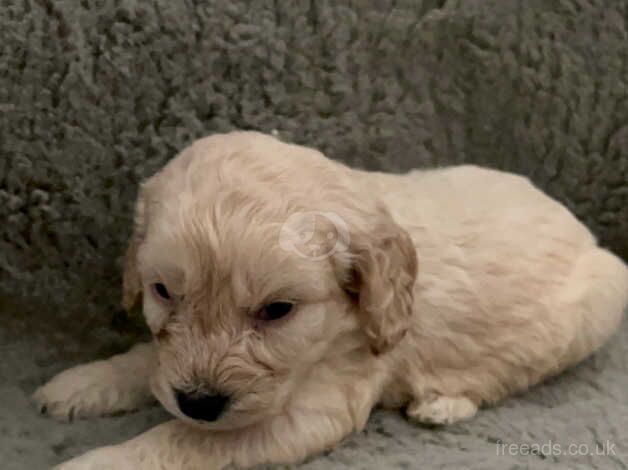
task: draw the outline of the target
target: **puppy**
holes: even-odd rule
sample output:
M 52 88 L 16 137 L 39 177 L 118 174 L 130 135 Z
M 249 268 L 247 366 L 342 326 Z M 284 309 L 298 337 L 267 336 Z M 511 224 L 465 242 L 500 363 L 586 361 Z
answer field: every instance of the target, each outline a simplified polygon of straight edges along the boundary
M 316 151 L 253 132 L 237 132 L 201 139 L 185 150 L 141 187 L 136 209 L 135 229 L 126 254 L 122 303 L 129 310 L 142 298 L 144 315 L 155 340 L 113 358 L 76 367 L 58 375 L 34 394 L 38 404 L 56 418 L 81 417 L 131 410 L 150 400 L 151 393 L 177 418 L 124 443 L 96 449 L 61 465 L 60 469 L 212 469 L 295 462 L 332 447 L 351 432 L 363 430 L 373 406 L 406 407 L 408 416 L 422 423 L 445 424 L 473 417 L 480 405 L 490 405 L 570 366 L 592 353 L 617 329 L 628 301 L 628 269 L 617 257 L 597 246 L 593 235 L 562 206 L 542 193 L 523 177 L 473 166 L 463 166 L 397 175 L 352 170 Z

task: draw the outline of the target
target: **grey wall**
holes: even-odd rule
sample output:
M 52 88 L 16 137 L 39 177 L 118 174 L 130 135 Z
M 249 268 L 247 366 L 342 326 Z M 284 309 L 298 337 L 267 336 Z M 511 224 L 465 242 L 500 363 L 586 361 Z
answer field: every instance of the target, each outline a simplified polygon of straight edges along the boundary
M 433 1 L 325 1 L 237 2 L 160 0 L 146 1 L 24 0 L 0 4 L 0 271 L 0 301 L 40 308 L 53 319 L 81 313 L 83 318 L 108 319 L 119 296 L 119 258 L 130 229 L 131 206 L 138 184 L 195 137 L 236 128 L 277 129 L 283 138 L 321 148 L 331 156 L 369 169 L 397 170 L 470 161 L 523 173 L 571 208 L 616 252 L 628 257 L 628 5 L 626 1 L 578 0 L 555 1 L 465 0 Z

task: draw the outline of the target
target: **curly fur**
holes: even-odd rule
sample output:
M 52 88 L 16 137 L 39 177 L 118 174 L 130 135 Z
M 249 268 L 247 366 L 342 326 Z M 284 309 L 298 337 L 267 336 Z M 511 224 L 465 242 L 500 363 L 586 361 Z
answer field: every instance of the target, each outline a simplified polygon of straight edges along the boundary
M 152 392 L 177 419 L 118 446 L 97 449 L 61 466 L 64 470 L 77 468 L 188 469 L 294 462 L 334 445 L 350 432 L 363 428 L 374 405 L 406 407 L 409 416 L 421 421 L 442 424 L 472 417 L 481 404 L 492 404 L 570 366 L 595 350 L 616 330 L 628 300 L 628 269 L 617 257 L 598 247 L 592 234 L 565 209 L 521 177 L 477 167 L 464 166 L 392 175 L 352 170 L 311 149 L 287 144 L 262 134 L 244 132 L 213 136 L 194 143 L 142 186 L 137 207 L 136 228 L 125 262 L 124 303 L 128 308 L 142 294 L 145 318 L 156 339 L 127 353 L 129 360 L 151 367 Z M 36 392 L 39 403 L 71 403 L 94 414 L 127 409 L 146 400 L 147 381 L 145 375 L 124 373 L 125 354 L 107 362 L 105 373 L 101 362 L 68 371 Z M 227 412 L 215 422 L 201 423 L 182 414 L 172 390 L 219 390 L 233 398 Z M 328 219 L 307 228 L 310 237 L 288 246 L 279 242 L 285 222 L 297 212 L 309 212 L 337 217 L 348 229 L 348 238 Z M 115 376 L 117 389 L 130 391 L 121 405 L 94 392 L 95 383 L 78 400 L 69 376 L 101 384 L 104 376 Z M 294 301 L 296 310 L 284 319 L 261 324 L 253 314 L 267 303 L 280 299 Z M 157 281 L 166 285 L 176 300 L 168 304 L 159 301 L 149 286 Z M 304 256 L 334 246 L 327 256 Z M 69 406 L 60 406 L 55 414 L 64 416 Z

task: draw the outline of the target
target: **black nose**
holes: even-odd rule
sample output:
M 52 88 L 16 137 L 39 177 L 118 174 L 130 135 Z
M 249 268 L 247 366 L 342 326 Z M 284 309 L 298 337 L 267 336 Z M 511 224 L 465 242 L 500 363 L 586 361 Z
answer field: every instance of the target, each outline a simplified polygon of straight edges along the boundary
M 191 418 L 210 422 L 216 420 L 224 410 L 229 400 L 227 396 L 220 394 L 211 394 L 195 392 L 193 393 L 188 393 L 174 390 L 178 405 L 182 413 Z

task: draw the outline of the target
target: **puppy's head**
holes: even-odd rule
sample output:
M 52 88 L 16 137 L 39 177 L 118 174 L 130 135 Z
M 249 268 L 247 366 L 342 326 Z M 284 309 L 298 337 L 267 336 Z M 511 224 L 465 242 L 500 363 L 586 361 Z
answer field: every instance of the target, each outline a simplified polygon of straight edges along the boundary
M 128 248 L 125 265 L 123 304 L 129 309 L 142 295 L 145 318 L 154 336 L 159 360 L 152 382 L 154 392 L 165 407 L 181 419 L 215 429 L 242 427 L 281 412 L 320 367 L 330 367 L 346 354 L 357 358 L 386 352 L 400 340 L 409 325 L 412 308 L 412 291 L 417 269 L 416 255 L 411 240 L 372 195 L 356 186 L 349 171 L 310 149 L 286 144 L 256 133 L 233 133 L 199 140 L 143 185 L 137 202 L 135 231 Z

